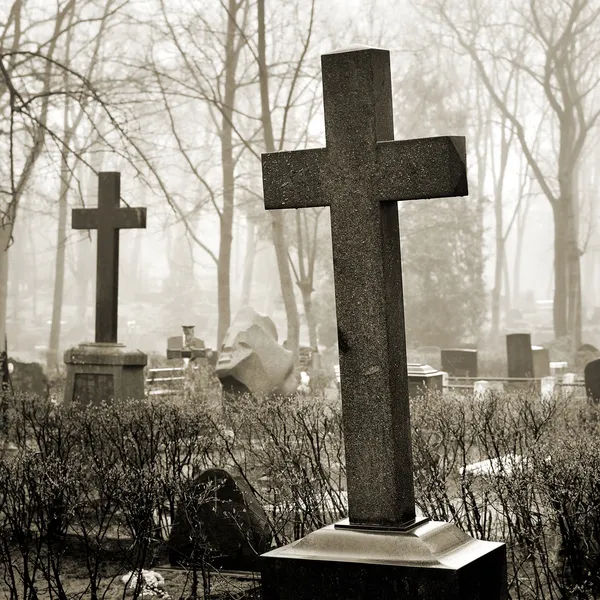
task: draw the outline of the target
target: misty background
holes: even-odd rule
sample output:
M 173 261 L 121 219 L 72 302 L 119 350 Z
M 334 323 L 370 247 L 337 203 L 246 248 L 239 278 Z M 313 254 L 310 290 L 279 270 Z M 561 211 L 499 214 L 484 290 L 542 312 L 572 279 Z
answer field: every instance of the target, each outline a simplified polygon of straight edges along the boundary
M 329 348 L 337 342 L 328 208 L 265 212 L 262 202 L 260 153 L 324 146 L 320 54 L 361 43 L 391 50 L 396 139 L 448 135 L 466 135 L 470 194 L 467 198 L 403 202 L 400 211 L 408 346 L 413 350 L 423 346 L 504 345 L 501 335 L 515 331 L 532 332 L 533 344 L 565 343 L 574 350 L 585 341 L 600 346 L 598 199 L 600 147 L 597 141 L 600 104 L 600 6 L 589 0 L 532 0 L 526 3 L 490 0 L 331 1 L 317 0 L 147 0 L 11 0 L 0 6 L 0 142 L 5 160 L 0 161 L 1 242 L 0 273 L 0 330 L 5 327 L 10 355 L 59 367 L 64 349 L 94 337 L 96 233 L 71 230 L 71 208 L 96 206 L 98 171 L 120 171 L 122 205 L 148 207 L 147 229 L 120 232 L 119 341 L 147 352 L 165 353 L 168 336 L 180 334 L 182 325 L 193 325 L 208 347 L 218 349 L 232 317 L 245 303 L 275 320 L 281 342 Z

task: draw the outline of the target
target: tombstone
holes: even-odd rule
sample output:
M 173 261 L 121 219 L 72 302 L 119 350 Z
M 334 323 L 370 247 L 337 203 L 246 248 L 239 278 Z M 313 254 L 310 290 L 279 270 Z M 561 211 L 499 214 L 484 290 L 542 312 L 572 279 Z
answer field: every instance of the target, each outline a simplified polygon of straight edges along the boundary
M 408 363 L 407 367 L 409 394 L 412 398 L 417 397 L 421 394 L 429 392 L 443 392 L 443 376 L 442 372 L 427 365 Z
M 115 172 L 100 172 L 99 177 L 98 209 L 72 209 L 72 228 L 77 229 L 97 229 L 96 308 L 95 343 L 85 342 L 65 352 L 64 358 L 67 368 L 64 401 L 91 404 L 144 397 L 144 368 L 147 363 L 147 355 L 138 350 L 128 350 L 124 345 L 117 342 L 119 253 L 119 230 L 126 228 L 146 228 L 146 208 L 120 208 L 120 174 Z
M 198 498 L 197 502 L 179 503 L 176 511 L 176 515 L 167 544 L 168 548 L 169 561 L 172 566 L 189 566 L 193 550 L 199 551 L 201 545 L 207 552 L 211 565 L 216 568 L 234 570 L 257 570 L 260 554 L 269 550 L 271 545 L 271 532 L 266 514 L 247 483 L 241 476 L 234 476 L 222 469 L 212 468 L 205 471 L 189 484 L 195 488 L 189 498 Z M 205 537 L 202 541 L 190 535 L 190 518 L 196 527 L 200 526 Z
M 281 209 L 329 206 L 331 225 L 348 503 L 348 519 L 317 530 L 290 545 L 270 551 L 261 558 L 263 600 L 305 600 L 316 598 L 355 600 L 373 597 L 384 600 L 401 597 L 473 600 L 499 600 L 507 597 L 505 544 L 475 540 L 451 524 L 417 518 L 415 505 L 399 229 L 397 201 L 467 195 L 465 138 L 443 137 L 393 142 L 393 119 L 389 51 L 362 47 L 321 56 L 326 148 L 273 153 L 262 156 L 264 199 L 266 209 Z
M 577 375 L 574 373 L 565 373 L 562 377 L 562 388 L 563 396 L 566 397 L 576 392 L 576 386 L 575 386 L 577 379 Z
M 216 366 L 216 374 L 223 386 L 223 390 L 229 394 L 251 393 L 257 395 L 275 395 L 288 396 L 294 394 L 298 384 L 294 370 L 293 353 L 278 344 L 276 327 L 270 318 L 261 315 L 246 305 L 236 314 L 225 336 Z
M 477 349 L 457 348 L 451 349 L 441 349 L 442 370 L 447 371 L 450 377 L 477 377 L 478 373 L 478 356 Z
M 533 366 L 534 378 L 541 378 L 550 376 L 550 368 L 549 353 L 548 349 L 541 346 L 532 346 Z
M 549 363 L 550 371 L 551 376 L 562 376 L 567 372 L 568 368 L 568 361 L 552 361 Z
M 541 379 L 541 383 L 540 388 L 541 392 L 541 396 L 543 400 L 548 400 L 553 398 L 556 388 L 557 381 L 556 377 L 552 376 L 546 376 Z
M 596 403 L 600 402 L 600 359 L 597 359 L 590 362 L 585 365 L 584 374 L 586 393 L 588 399 Z
M 8 366 L 12 388 L 15 393 L 19 393 L 36 395 L 46 400 L 49 396 L 49 384 L 48 379 L 39 363 L 33 362 L 28 363 L 19 361 L 13 358 L 8 358 Z
M 508 378 L 526 378 L 530 379 L 534 377 L 534 369 L 533 354 L 530 334 L 522 333 L 514 333 L 506 336 L 507 352 L 508 374 Z
M 204 341 L 194 336 L 194 326 L 182 326 L 183 334 L 178 336 L 172 336 L 167 339 L 167 359 L 175 359 L 179 358 L 184 360 L 186 367 L 190 360 L 206 356 L 207 352 L 205 346 Z

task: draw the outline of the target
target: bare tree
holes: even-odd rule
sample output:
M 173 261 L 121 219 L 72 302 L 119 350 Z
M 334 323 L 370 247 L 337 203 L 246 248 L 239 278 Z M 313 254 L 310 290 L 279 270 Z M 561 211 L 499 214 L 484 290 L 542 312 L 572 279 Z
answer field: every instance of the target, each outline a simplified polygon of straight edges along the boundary
M 598 66 L 600 10 L 596 3 L 586 0 L 566 0 L 560 3 L 531 0 L 508 7 L 472 0 L 458 8 L 467 12 L 452 12 L 448 0 L 435 0 L 428 3 L 428 17 L 442 23 L 461 49 L 472 60 L 485 87 L 497 108 L 513 126 L 522 151 L 537 182 L 552 208 L 554 219 L 554 330 L 557 337 L 570 336 L 577 347 L 581 341 L 581 299 L 580 258 L 582 253 L 577 219 L 578 203 L 574 188 L 574 176 L 588 137 L 600 115 L 600 109 L 592 106 L 591 99 L 600 79 Z M 515 68 L 528 78 L 527 92 L 531 99 L 527 106 L 516 109 L 505 101 L 498 89 L 497 78 L 505 80 Z M 543 134 L 550 135 L 553 123 L 558 136 L 553 149 L 536 152 L 532 138 L 531 121 L 536 107 L 541 107 L 539 114 L 546 122 L 541 125 Z M 549 107 L 550 116 L 546 115 L 545 107 Z

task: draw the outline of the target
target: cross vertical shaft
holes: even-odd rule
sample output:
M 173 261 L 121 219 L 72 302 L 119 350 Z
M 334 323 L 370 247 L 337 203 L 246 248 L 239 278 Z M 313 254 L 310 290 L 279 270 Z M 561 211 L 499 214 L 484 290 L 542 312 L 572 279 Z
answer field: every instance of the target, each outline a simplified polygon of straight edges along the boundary
M 98 229 L 96 280 L 96 318 L 95 339 L 96 343 L 116 343 L 118 330 L 119 245 L 119 230 L 125 228 L 146 228 L 146 208 L 119 208 L 120 198 L 120 172 L 100 172 L 99 177 L 98 200 L 98 209 L 73 209 L 72 214 L 72 228 L 77 229 Z
M 349 513 L 349 522 L 353 525 L 399 527 L 415 518 L 413 473 L 400 244 L 397 204 L 399 200 L 467 195 L 464 138 L 445 137 L 397 142 L 393 141 L 393 119 L 389 51 L 367 48 L 324 55 L 322 61 L 326 148 L 262 155 L 265 207 L 269 209 L 330 206 L 344 435 Z

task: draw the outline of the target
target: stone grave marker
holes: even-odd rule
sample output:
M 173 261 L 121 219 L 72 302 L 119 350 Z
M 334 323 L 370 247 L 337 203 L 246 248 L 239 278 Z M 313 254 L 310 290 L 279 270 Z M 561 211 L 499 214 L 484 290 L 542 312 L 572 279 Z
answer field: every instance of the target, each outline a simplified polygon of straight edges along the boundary
M 596 359 L 586 364 L 584 370 L 585 385 L 587 398 L 597 403 L 600 401 L 600 359 Z
M 23 362 L 12 358 L 8 358 L 8 369 L 13 390 L 15 393 L 32 394 L 44 399 L 49 398 L 49 381 L 40 364 L 36 362 Z
M 322 206 L 330 207 L 348 500 L 349 518 L 311 533 L 303 539 L 265 554 L 261 563 L 263 600 L 328 598 L 332 600 L 420 598 L 503 599 L 507 594 L 505 545 L 474 540 L 450 524 L 416 519 L 414 490 L 398 211 L 397 202 L 403 200 L 467 195 L 465 138 L 447 137 L 394 141 L 389 51 L 362 47 L 322 56 L 326 148 L 266 154 L 262 158 L 265 208 L 282 209 Z
M 476 349 L 458 348 L 441 349 L 442 370 L 446 371 L 452 377 L 478 377 L 478 354 Z
M 195 326 L 182 326 L 183 331 L 182 335 L 169 337 L 167 341 L 167 359 L 183 359 L 186 366 L 190 359 L 205 357 L 207 353 L 205 346 L 204 341 L 195 337 L 194 332 Z
M 550 399 L 554 396 L 557 381 L 556 377 L 552 376 L 546 376 L 541 379 L 541 396 L 543 400 Z
M 77 229 L 97 229 L 96 308 L 95 342 L 82 344 L 65 352 L 64 358 L 67 368 L 67 374 L 64 400 L 97 404 L 110 401 L 144 397 L 144 368 L 147 363 L 147 355 L 138 350 L 127 350 L 124 345 L 117 343 L 118 306 L 119 242 L 119 230 L 126 228 L 146 228 L 146 208 L 120 208 L 120 172 L 100 172 L 99 177 L 98 207 L 90 209 L 72 209 L 72 228 Z
M 575 393 L 576 389 L 576 385 L 577 377 L 576 373 L 565 373 L 562 377 L 562 391 L 564 396 L 566 397 L 570 395 Z
M 233 475 L 222 469 L 212 468 L 205 471 L 189 484 L 195 488 L 193 494 L 189 495 L 189 502 L 179 502 L 175 518 L 167 544 L 170 564 L 188 566 L 194 550 L 198 551 L 202 544 L 210 557 L 209 562 L 216 568 L 235 570 L 257 570 L 259 555 L 269 550 L 271 543 L 271 533 L 266 514 L 261 505 L 244 479 Z M 195 527 L 201 527 L 204 536 L 195 539 L 190 533 L 192 519 Z
M 550 368 L 549 351 L 547 348 L 540 346 L 532 346 L 533 367 L 533 371 L 535 378 L 541 378 L 550 376 Z
M 508 378 L 534 378 L 534 365 L 530 334 L 526 333 L 515 333 L 506 335 L 508 374 Z

